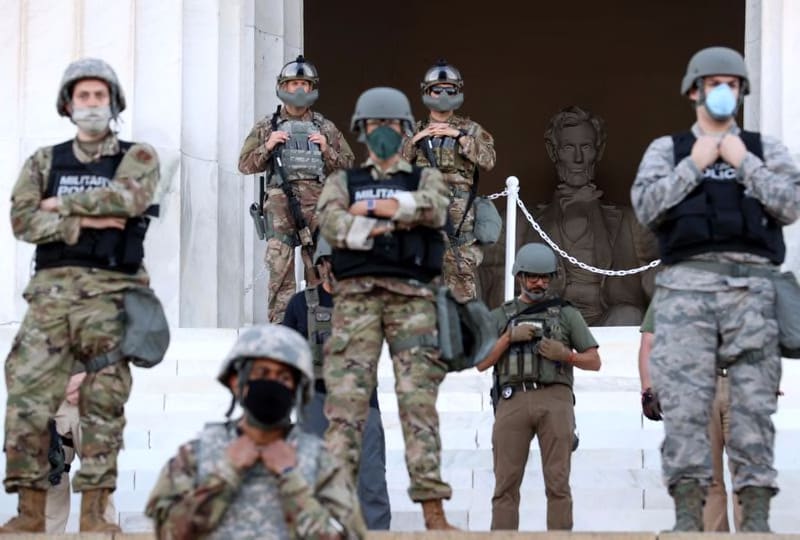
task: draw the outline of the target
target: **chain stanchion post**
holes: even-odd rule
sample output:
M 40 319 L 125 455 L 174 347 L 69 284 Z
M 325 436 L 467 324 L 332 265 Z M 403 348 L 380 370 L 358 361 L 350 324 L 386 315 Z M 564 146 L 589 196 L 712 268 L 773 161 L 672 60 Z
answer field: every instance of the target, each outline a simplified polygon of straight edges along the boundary
M 512 268 L 515 260 L 516 238 L 516 222 L 517 202 L 519 195 L 519 179 L 515 176 L 509 176 L 506 181 L 507 202 L 506 213 L 505 263 L 504 282 L 504 300 L 507 301 L 512 299 L 514 295 L 514 277 L 512 273 Z

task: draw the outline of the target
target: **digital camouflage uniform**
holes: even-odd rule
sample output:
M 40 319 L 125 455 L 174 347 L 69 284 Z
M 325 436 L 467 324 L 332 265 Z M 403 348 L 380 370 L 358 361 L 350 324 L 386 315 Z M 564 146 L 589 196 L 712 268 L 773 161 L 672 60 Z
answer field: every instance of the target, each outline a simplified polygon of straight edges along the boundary
M 289 208 L 286 196 L 279 183 L 277 174 L 272 168 L 271 152 L 266 151 L 266 142 L 272 130 L 272 114 L 257 122 L 245 140 L 240 154 L 239 169 L 242 174 L 266 173 L 269 177 L 269 185 L 264 204 L 264 212 L 272 226 L 275 236 L 268 239 L 265 260 L 269 273 L 268 312 L 269 321 L 278 323 L 282 320 L 287 303 L 296 291 L 294 268 L 294 248 L 296 244 L 296 231 Z M 298 118 L 291 118 L 282 106 L 279 122 L 292 119 L 315 123 L 328 142 L 328 149 L 321 155 L 324 162 L 323 174 L 327 175 L 338 169 L 350 167 L 355 159 L 352 150 L 336 126 L 320 114 L 309 110 Z M 316 212 L 316 205 L 323 186 L 323 177 L 291 181 L 293 192 L 301 207 L 303 215 L 312 234 L 316 232 L 319 224 Z
M 436 138 L 434 152 L 437 164 L 450 191 L 449 218 L 454 233 L 463 218 L 473 181 L 475 168 L 479 167 L 487 171 L 494 167 L 496 159 L 493 137 L 477 123 L 467 118 L 453 114 L 445 123 L 465 133 L 457 143 L 454 138 Z M 473 236 L 474 218 L 474 205 L 464 220 L 458 241 L 450 238 L 450 248 L 445 253 L 443 275 L 445 283 L 460 300 L 473 299 L 477 297 L 476 279 L 477 269 L 483 258 L 483 252 Z M 409 137 L 404 142 L 402 154 L 405 159 L 421 167 L 428 167 L 432 166 L 423 149 L 414 145 Z M 417 122 L 415 133 L 425 129 L 431 120 Z
M 709 486 L 703 510 L 704 532 L 730 532 L 727 503 L 728 499 L 724 476 L 723 457 L 723 450 L 729 439 L 730 415 L 731 406 L 729 392 L 729 382 L 727 378 L 727 370 L 718 370 L 717 384 L 708 427 L 709 433 L 713 476 Z M 653 307 L 650 304 L 640 327 L 640 333 L 655 334 Z M 737 531 L 741 522 L 741 509 L 738 497 L 734 493 L 733 498 L 734 522 Z M 732 470 L 732 462 L 728 460 L 729 466 Z
M 325 405 L 325 413 L 331 423 L 326 433 L 326 442 L 333 455 L 347 464 L 354 479 L 359 463 L 362 437 L 369 409 L 369 400 L 377 382 L 377 368 L 384 338 L 388 341 L 395 372 L 399 414 L 406 446 L 405 455 L 410 479 L 409 496 L 416 502 L 451 498 L 451 489 L 440 477 L 441 446 L 436 400 L 439 386 L 448 371 L 436 346 L 427 344 L 408 347 L 401 342 L 415 341 L 424 336 L 435 338 L 438 333 L 432 289 L 417 281 L 392 277 L 361 276 L 356 278 L 338 279 L 334 293 L 333 332 L 325 347 L 324 378 L 329 391 Z M 373 241 L 366 236 L 380 220 L 349 214 L 350 200 L 346 171 L 339 171 L 328 177 L 319 201 L 320 233 L 335 249 L 352 250 L 369 250 Z M 392 220 L 397 224 L 419 225 L 435 228 L 445 225 L 449 191 L 436 169 L 422 169 L 417 191 L 408 192 L 414 204 L 400 206 Z M 374 180 L 386 180 L 399 172 L 408 173 L 413 169 L 408 162 L 401 160 L 384 173 L 368 160 L 366 164 Z
M 770 416 L 775 412 L 781 371 L 774 303 L 775 293 L 770 279 L 762 277 L 737 277 L 690 267 L 680 263 L 665 267 L 657 276 L 654 300 L 656 335 L 650 362 L 652 379 L 664 412 L 665 438 L 662 448 L 662 467 L 666 485 L 673 486 L 682 480 L 695 480 L 705 487 L 711 482 L 712 474 L 708 429 L 709 415 L 715 393 L 717 365 L 727 366 L 730 395 L 730 419 L 727 449 L 732 466 L 733 489 L 737 492 L 748 486 L 776 488 L 776 471 L 773 466 L 775 430 Z M 701 182 L 701 174 L 689 156 L 674 164 L 672 137 L 662 137 L 653 141 L 645 152 L 632 188 L 632 203 L 638 218 L 643 224 L 654 227 L 667 210 L 681 202 Z M 792 223 L 798 216 L 800 175 L 785 147 L 774 138 L 762 135 L 764 161 L 749 151 L 737 172 L 736 181 L 744 185 L 746 194 L 757 199 L 780 224 Z M 692 256 L 692 260 L 758 265 L 767 268 L 767 258 L 743 252 L 709 252 Z M 691 130 L 695 137 L 703 135 L 696 123 Z M 741 131 L 734 123 L 729 132 L 738 135 Z
M 62 402 L 69 377 L 76 362 L 85 362 L 116 347 L 121 339 L 124 329 L 120 313 L 123 307 L 123 294 L 126 289 L 147 286 L 150 279 L 142 266 L 135 274 L 78 266 L 63 266 L 36 271 L 23 294 L 30 306 L 14 340 L 5 367 L 8 396 L 5 427 L 6 477 L 4 481 L 6 491 L 15 492 L 21 487 L 47 490 L 49 434 L 47 424 Z M 14 233 L 18 239 L 35 244 L 59 241 L 74 246 L 80 234 L 80 216 L 139 216 L 149 206 L 159 179 L 159 166 L 155 149 L 140 142 L 127 149 L 109 187 L 62 195 L 59 213 L 42 211 L 39 206 L 47 187 L 53 147 L 41 147 L 26 162 L 12 193 L 11 220 Z M 121 360 L 87 376 L 81 387 L 79 405 L 83 433 L 81 466 L 72 483 L 75 491 L 116 488 L 117 456 L 123 441 L 124 407 L 131 390 L 131 374 L 127 360 Z M 92 162 L 95 157 L 117 155 L 121 149 L 117 136 L 110 134 L 98 144 L 96 153 L 90 155 L 74 140 L 72 147 L 75 157 L 82 163 Z
M 347 470 L 338 465 L 325 450 L 321 440 L 296 428 L 290 431 L 287 440 L 296 447 L 298 465 L 291 471 L 278 476 L 268 472 L 260 461 L 243 473 L 235 468 L 225 453 L 225 449 L 238 435 L 234 421 L 223 424 L 208 424 L 198 438 L 182 445 L 175 456 L 165 465 L 150 495 L 145 511 L 154 521 L 158 539 L 188 539 L 211 538 L 245 540 L 268 539 L 338 538 L 338 525 L 344 526 L 343 539 L 363 538 L 363 526 Z

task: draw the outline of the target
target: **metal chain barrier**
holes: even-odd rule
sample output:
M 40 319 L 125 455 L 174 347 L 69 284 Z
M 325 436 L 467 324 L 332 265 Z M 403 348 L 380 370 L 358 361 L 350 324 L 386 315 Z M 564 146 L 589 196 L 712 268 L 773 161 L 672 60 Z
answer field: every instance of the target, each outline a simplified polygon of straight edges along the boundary
M 660 260 L 656 259 L 645 265 L 636 268 L 621 270 L 613 270 L 598 268 L 587 264 L 570 255 L 552 240 L 535 220 L 530 213 L 521 198 L 517 197 L 516 200 L 518 206 L 532 227 L 551 248 L 562 257 L 574 265 L 582 269 L 590 272 L 608 276 L 621 277 L 640 273 L 660 265 Z M 508 189 L 486 196 L 487 199 L 492 200 L 502 197 L 508 196 Z

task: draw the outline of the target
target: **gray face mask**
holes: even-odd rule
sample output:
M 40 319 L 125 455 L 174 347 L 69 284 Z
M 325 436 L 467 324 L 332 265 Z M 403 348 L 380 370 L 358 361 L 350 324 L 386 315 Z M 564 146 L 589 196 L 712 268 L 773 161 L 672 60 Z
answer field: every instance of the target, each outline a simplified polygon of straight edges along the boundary
M 102 134 L 108 130 L 112 115 L 110 106 L 78 108 L 73 109 L 71 116 L 72 121 L 77 125 L 80 130 L 90 135 L 95 136 Z
M 462 106 L 464 99 L 464 93 L 459 93 L 453 96 L 443 93 L 435 97 L 426 93 L 422 97 L 424 105 L 428 108 L 440 112 L 445 112 L 455 110 Z
M 278 88 L 277 91 L 277 95 L 281 101 L 288 105 L 300 108 L 305 108 L 311 106 L 318 98 L 318 91 L 315 89 L 308 93 L 307 93 L 302 89 L 297 89 L 294 93 L 290 93 Z

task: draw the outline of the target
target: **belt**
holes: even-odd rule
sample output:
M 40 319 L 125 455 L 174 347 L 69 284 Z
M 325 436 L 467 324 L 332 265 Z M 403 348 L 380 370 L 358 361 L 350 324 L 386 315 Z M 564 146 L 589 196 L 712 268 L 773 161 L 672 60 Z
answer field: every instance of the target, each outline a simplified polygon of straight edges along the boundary
M 522 382 L 508 383 L 501 386 L 500 395 L 503 399 L 510 399 L 516 392 L 520 391 L 524 392 L 538 390 L 552 386 L 559 383 L 540 383 L 536 381 L 520 381 Z

